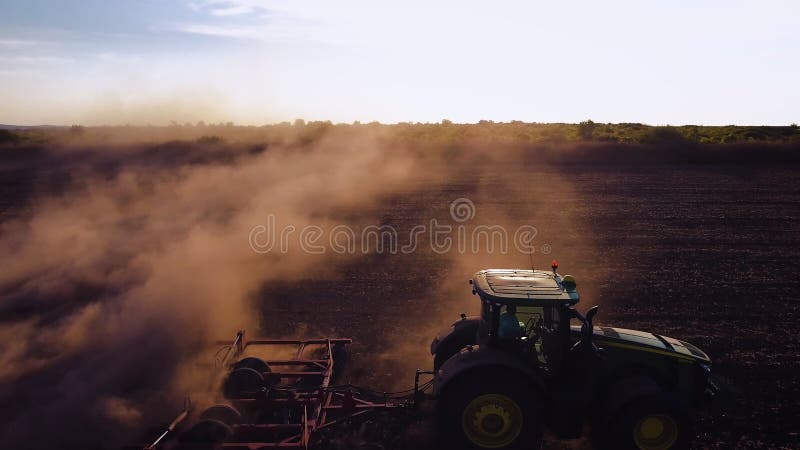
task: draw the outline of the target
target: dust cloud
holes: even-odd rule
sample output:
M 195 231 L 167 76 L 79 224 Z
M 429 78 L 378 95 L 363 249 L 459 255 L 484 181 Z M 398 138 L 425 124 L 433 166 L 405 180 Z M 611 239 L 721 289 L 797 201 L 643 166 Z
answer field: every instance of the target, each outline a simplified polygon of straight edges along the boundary
M 250 228 L 265 222 L 267 213 L 276 214 L 283 223 L 299 227 L 347 222 L 341 210 L 367 207 L 416 168 L 414 160 L 400 148 L 392 148 L 379 133 L 361 133 L 356 137 L 329 133 L 304 146 L 174 143 L 155 146 L 128 144 L 51 145 L 42 150 L 29 149 L 25 156 L 38 155 L 36 192 L 15 215 L 0 223 L 0 253 L 3 261 L 0 276 L 0 336 L 5 341 L 0 354 L 0 401 L 3 405 L 0 439 L 9 448 L 114 448 L 129 440 L 144 426 L 163 418 L 161 410 L 175 411 L 188 387 L 174 385 L 187 379 L 181 368 L 205 341 L 232 336 L 238 328 L 258 329 L 253 293 L 267 280 L 300 278 L 321 260 L 298 251 L 272 255 L 257 254 L 248 246 Z
M 511 249 L 507 254 L 433 254 L 424 240 L 414 255 L 310 254 L 295 247 L 288 252 L 256 253 L 247 241 L 254 226 L 267 224 L 269 213 L 277 217 L 276 227 L 315 225 L 327 230 L 342 224 L 358 230 L 367 225 L 390 223 L 405 232 L 435 216 L 447 223 L 449 203 L 458 197 L 469 197 L 478 208 L 471 226 L 499 224 L 509 229 L 532 223 L 541 231 L 535 242 L 549 244 L 561 258 L 576 259 L 591 246 L 572 231 L 582 219 L 555 205 L 577 201 L 567 178 L 541 164 L 528 148 L 482 142 L 462 142 L 458 148 L 400 135 L 385 127 L 334 127 L 311 123 L 304 127 L 284 126 L 281 133 L 264 136 L 254 127 L 99 128 L 63 136 L 61 141 L 4 151 L 3 164 L 25 194 L 0 217 L 0 336 L 5 344 L 0 351 L 0 439 L 10 448 L 115 448 L 140 438 L 143 429 L 169 420 L 204 377 L 192 372 L 196 358 L 210 340 L 230 338 L 241 328 L 271 335 L 343 334 L 384 344 L 380 353 L 356 346 L 354 369 L 373 372 L 350 380 L 377 387 L 408 387 L 414 369 L 429 366 L 428 345 L 433 334 L 464 312 L 474 313 L 478 308 L 465 283 L 474 271 L 487 267 L 529 267 L 530 258 Z M 339 298 L 328 286 L 342 286 L 341 304 L 301 306 L 315 310 L 314 319 L 295 318 L 271 304 L 280 298 L 292 307 L 318 295 Z M 400 318 L 377 329 L 357 318 L 370 308 L 374 314 Z M 536 268 L 547 268 L 553 256 L 539 248 L 534 255 Z M 531 176 L 525 180 L 504 178 L 504 166 L 512 166 Z M 394 285 L 422 281 L 412 292 L 392 290 Z

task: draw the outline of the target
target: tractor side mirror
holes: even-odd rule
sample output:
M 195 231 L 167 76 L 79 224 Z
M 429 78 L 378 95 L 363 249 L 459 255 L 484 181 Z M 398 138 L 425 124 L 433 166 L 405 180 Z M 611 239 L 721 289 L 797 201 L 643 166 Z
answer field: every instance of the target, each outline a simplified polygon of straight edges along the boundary
M 588 310 L 585 316 L 582 321 L 581 331 L 582 339 L 590 348 L 593 340 L 593 326 L 592 321 L 594 317 L 597 313 L 599 309 L 599 305 L 593 307 Z
M 589 309 L 586 314 L 586 320 L 589 324 L 591 327 L 594 316 L 595 316 L 599 310 L 599 305 L 597 305 Z

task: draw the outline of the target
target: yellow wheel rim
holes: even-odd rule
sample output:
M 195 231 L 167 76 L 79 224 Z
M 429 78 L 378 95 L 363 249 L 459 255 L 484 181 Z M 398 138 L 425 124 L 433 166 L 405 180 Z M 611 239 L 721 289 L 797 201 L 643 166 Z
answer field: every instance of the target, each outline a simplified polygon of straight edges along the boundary
M 523 421 L 522 410 L 516 402 L 507 396 L 499 394 L 484 394 L 473 399 L 467 406 L 462 415 L 462 427 L 465 434 L 470 441 L 481 448 L 501 448 L 510 445 L 519 435 L 522 429 Z
M 644 450 L 668 450 L 674 445 L 678 437 L 678 427 L 674 419 L 668 415 L 658 414 L 646 416 L 640 419 L 635 426 L 633 434 L 634 442 L 639 449 Z

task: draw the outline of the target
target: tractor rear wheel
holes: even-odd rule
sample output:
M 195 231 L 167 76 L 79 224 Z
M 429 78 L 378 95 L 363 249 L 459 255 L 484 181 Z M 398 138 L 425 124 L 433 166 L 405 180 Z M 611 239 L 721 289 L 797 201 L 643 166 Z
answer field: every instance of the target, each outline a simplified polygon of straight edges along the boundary
M 444 448 L 526 450 L 539 448 L 542 431 L 542 424 L 539 397 L 531 387 L 531 381 L 521 376 L 498 370 L 462 375 L 448 386 L 439 401 L 442 443 Z
M 626 404 L 609 423 L 606 433 L 600 437 L 599 446 L 604 449 L 625 450 L 674 450 L 689 449 L 694 436 L 692 423 L 684 408 L 664 393 L 640 397 Z
M 444 363 L 451 357 L 459 351 L 450 351 L 452 352 L 445 351 L 441 351 L 434 354 L 434 359 L 433 368 L 435 372 L 439 370 Z

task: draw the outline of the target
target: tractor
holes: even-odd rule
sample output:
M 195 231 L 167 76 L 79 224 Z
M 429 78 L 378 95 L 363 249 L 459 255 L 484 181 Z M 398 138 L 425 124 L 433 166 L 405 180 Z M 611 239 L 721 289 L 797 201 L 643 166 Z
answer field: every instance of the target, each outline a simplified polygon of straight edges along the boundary
M 433 395 L 436 399 L 443 443 L 448 448 L 483 449 L 530 449 L 539 447 L 545 428 L 559 438 L 577 438 L 589 429 L 597 448 L 620 450 L 634 449 L 649 450 L 684 449 L 690 447 L 693 436 L 692 412 L 717 390 L 710 378 L 711 361 L 705 353 L 688 342 L 652 333 L 604 326 L 596 327 L 591 324 L 599 308 L 595 306 L 583 314 L 576 309 L 579 299 L 576 280 L 571 275 L 560 276 L 555 260 L 551 271 L 490 269 L 477 272 L 469 282 L 481 305 L 481 316 L 468 317 L 464 314 L 451 326 L 436 336 L 430 349 L 434 359 Z M 510 316 L 519 329 L 512 333 L 503 333 L 504 314 Z
M 183 409 L 169 425 L 145 434 L 146 444 L 135 444 L 125 448 L 140 450 L 206 450 L 210 448 L 234 450 L 364 448 L 404 449 L 416 447 L 405 441 L 404 425 L 436 411 L 443 448 L 480 449 L 531 449 L 539 447 L 545 428 L 559 438 L 576 438 L 590 428 L 599 448 L 658 450 L 687 448 L 693 440 L 691 410 L 717 391 L 710 379 L 710 359 L 700 350 L 687 342 L 651 333 L 592 325 L 598 306 L 582 314 L 575 307 L 579 300 L 575 277 L 558 275 L 555 260 L 551 271 L 482 269 L 470 281 L 481 303 L 481 316 L 460 318 L 432 341 L 433 370 L 416 370 L 413 390 L 382 394 L 363 387 L 334 384 L 346 365 L 348 338 L 288 339 L 246 338 L 243 329 L 231 340 L 216 341 L 212 364 L 198 366 L 199 371 L 208 371 L 208 386 L 197 407 L 187 398 Z M 422 405 L 432 398 L 431 408 Z

